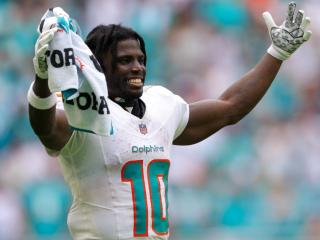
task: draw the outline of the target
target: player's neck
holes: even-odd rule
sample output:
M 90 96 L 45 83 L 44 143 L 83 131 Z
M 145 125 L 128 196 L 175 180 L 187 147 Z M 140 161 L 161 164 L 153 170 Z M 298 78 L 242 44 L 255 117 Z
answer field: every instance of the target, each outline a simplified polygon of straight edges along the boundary
M 116 97 L 112 99 L 112 100 L 118 104 L 125 110 L 129 112 L 135 116 L 139 118 L 142 118 L 144 115 L 146 108 L 145 104 L 140 98 L 130 99 L 131 100 L 120 98 L 121 97 Z
M 128 107 L 132 107 L 134 105 L 134 101 L 135 102 L 139 99 L 130 99 L 130 100 L 119 97 L 116 97 L 112 99 L 113 101 L 122 106 Z

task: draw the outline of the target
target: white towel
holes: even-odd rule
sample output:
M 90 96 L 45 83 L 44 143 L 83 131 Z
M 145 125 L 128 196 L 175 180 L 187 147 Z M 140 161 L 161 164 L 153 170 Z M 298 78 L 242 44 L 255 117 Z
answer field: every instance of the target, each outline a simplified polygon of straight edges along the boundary
M 113 130 L 111 117 L 107 103 L 108 99 L 108 91 L 105 76 L 102 72 L 100 66 L 91 51 L 81 38 L 76 32 L 79 30 L 74 25 L 75 21 L 70 19 L 68 15 L 60 8 L 54 8 L 48 10 L 42 18 L 41 22 L 38 28 L 40 32 L 58 25 L 58 31 L 55 35 L 49 46 L 49 50 L 47 54 L 49 88 L 51 92 L 62 92 L 64 103 L 64 107 L 69 124 L 75 129 L 102 135 L 108 136 L 113 134 Z

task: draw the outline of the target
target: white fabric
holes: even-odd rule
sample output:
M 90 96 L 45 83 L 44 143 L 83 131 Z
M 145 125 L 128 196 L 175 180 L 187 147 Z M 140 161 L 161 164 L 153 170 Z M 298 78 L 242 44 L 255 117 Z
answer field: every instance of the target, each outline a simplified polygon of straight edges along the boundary
M 48 72 L 48 78 L 49 88 L 51 92 L 62 92 L 64 99 L 69 100 L 69 104 L 64 102 L 66 114 L 70 126 L 76 129 L 82 130 L 102 135 L 108 135 L 112 134 L 112 125 L 106 100 L 108 97 L 108 92 L 106 80 L 104 74 L 98 70 L 99 66 L 95 60 L 91 51 L 79 35 L 70 29 L 69 25 L 70 19 L 66 16 L 52 17 L 52 11 L 51 14 L 45 14 L 42 20 L 44 20 L 42 31 L 46 30 L 45 27 L 51 28 L 55 26 L 54 21 L 56 21 L 56 25 L 59 29 L 55 34 L 53 39 L 50 43 L 49 48 L 49 52 L 47 56 Z M 46 16 L 50 24 L 46 24 Z
M 169 235 L 168 229 L 165 224 L 168 219 L 167 205 L 167 185 L 168 169 L 171 161 L 170 154 L 172 143 L 175 137 L 181 133 L 188 122 L 189 110 L 188 104 L 179 97 L 162 87 L 155 86 L 153 87 L 145 87 L 142 99 L 146 105 L 146 112 L 142 119 L 137 118 L 112 101 L 108 100 L 115 130 L 115 134 L 111 136 L 100 136 L 79 131 L 75 131 L 67 144 L 60 152 L 58 157 L 66 181 L 69 185 L 73 196 L 73 203 L 68 216 L 68 225 L 74 240 L 85 240 L 89 239 L 106 240 L 138 239 L 143 240 L 150 239 L 167 240 Z M 131 163 L 139 165 L 133 170 L 141 171 L 132 182 L 140 183 L 139 188 L 142 192 L 136 191 L 134 196 L 141 196 L 144 185 L 146 204 L 136 201 L 137 224 L 146 219 L 138 214 L 145 205 L 147 209 L 146 220 L 148 218 L 147 230 L 142 237 L 134 237 L 134 210 L 132 190 L 133 185 L 125 178 L 130 178 L 130 171 L 126 172 Z M 158 211 L 165 220 L 160 220 L 154 211 Z M 159 232 L 159 222 L 164 225 L 163 232 Z M 145 124 L 144 131 L 140 131 L 139 124 Z M 157 200 L 162 203 L 162 208 L 155 204 Z M 137 182 L 141 177 L 143 181 Z M 152 227 L 154 222 L 156 227 Z
M 55 94 L 51 94 L 51 95 L 45 98 L 41 98 L 36 95 L 33 90 L 33 88 L 34 82 L 32 82 L 29 88 L 27 98 L 30 105 L 36 109 L 45 110 L 49 109 L 56 105 L 57 101 L 57 98 Z

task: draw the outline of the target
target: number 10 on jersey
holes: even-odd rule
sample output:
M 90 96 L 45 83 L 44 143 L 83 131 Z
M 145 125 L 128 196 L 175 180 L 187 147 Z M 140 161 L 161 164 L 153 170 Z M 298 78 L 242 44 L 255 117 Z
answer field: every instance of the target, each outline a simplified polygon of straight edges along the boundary
M 125 163 L 122 168 L 121 173 L 121 178 L 122 182 L 130 183 L 132 196 L 134 221 L 133 232 L 135 237 L 148 236 L 148 210 L 151 209 L 152 225 L 153 231 L 159 235 L 167 235 L 169 226 L 168 221 L 168 174 L 170 163 L 170 161 L 166 159 L 153 159 L 147 166 L 147 178 L 145 180 L 143 160 L 132 160 Z M 148 205 L 147 197 L 150 200 L 151 208 Z M 146 191 L 147 188 L 150 191 Z

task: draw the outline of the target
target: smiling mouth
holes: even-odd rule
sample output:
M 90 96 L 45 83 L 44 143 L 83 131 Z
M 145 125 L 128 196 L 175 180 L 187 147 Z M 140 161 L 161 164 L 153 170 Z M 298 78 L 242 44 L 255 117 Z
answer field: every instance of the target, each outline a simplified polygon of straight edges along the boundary
M 135 87 L 139 87 L 139 88 L 143 86 L 143 82 L 141 78 L 138 78 L 134 79 L 129 79 L 128 82 L 129 85 Z

